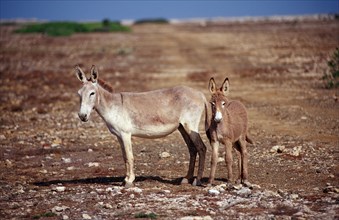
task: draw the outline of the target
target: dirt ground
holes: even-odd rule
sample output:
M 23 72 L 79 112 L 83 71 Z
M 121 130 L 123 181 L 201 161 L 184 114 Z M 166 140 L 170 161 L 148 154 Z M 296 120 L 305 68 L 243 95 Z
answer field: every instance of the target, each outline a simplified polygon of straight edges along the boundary
M 16 26 L 1 26 L 0 53 L 0 112 L 0 219 L 122 219 L 145 218 L 170 219 L 339 219 L 339 172 L 338 168 L 339 148 L 339 89 L 324 89 L 323 77 L 330 56 L 339 45 L 339 20 L 277 21 L 213 23 L 203 26 L 196 24 L 160 25 L 146 24 L 132 27 L 132 33 L 104 33 L 76 34 L 70 37 L 50 37 L 37 34 L 18 35 L 12 33 Z M 227 185 L 226 168 L 222 156 L 218 165 L 216 187 L 196 187 L 189 185 L 178 185 L 188 169 L 188 151 L 178 131 L 162 139 L 147 139 L 133 138 L 136 179 L 134 188 L 125 189 L 120 186 L 125 174 L 121 151 L 116 138 L 111 135 L 99 116 L 94 112 L 89 122 L 83 123 L 78 119 L 79 101 L 77 92 L 81 85 L 74 73 L 74 67 L 77 63 L 88 73 L 92 63 L 99 68 L 99 77 L 110 83 L 116 91 L 144 91 L 179 85 L 185 85 L 201 90 L 209 99 L 208 80 L 213 76 L 219 86 L 226 76 L 230 79 L 230 98 L 242 101 L 248 109 L 250 122 L 249 132 L 256 144 L 248 146 L 249 155 L 249 181 L 254 184 L 253 188 Z M 208 178 L 210 167 L 210 147 L 201 125 L 201 135 L 208 149 L 204 181 Z

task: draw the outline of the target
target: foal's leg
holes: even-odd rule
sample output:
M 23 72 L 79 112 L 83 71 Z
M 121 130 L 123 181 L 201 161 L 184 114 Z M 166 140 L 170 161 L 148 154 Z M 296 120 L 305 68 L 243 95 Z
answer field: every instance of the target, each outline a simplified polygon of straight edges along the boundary
M 180 132 L 188 148 L 190 156 L 189 167 L 186 177 L 184 177 L 181 183 L 182 184 L 187 184 L 191 178 L 192 179 L 193 179 L 194 173 L 195 163 L 197 154 L 197 150 L 189 136 L 186 131 L 181 124 L 178 129 Z
M 246 138 L 244 137 L 239 140 L 240 147 L 241 149 L 241 153 L 242 169 L 241 182 L 245 185 L 250 185 L 249 181 L 247 180 L 248 178 L 248 154 L 246 144 Z
M 232 142 L 230 140 L 226 140 L 224 141 L 225 147 L 225 160 L 228 172 L 228 179 L 230 183 L 233 183 L 233 173 L 232 166 L 233 162 L 232 149 Z
M 121 137 L 117 137 L 121 147 L 124 160 L 126 169 L 126 176 L 124 181 L 126 189 L 132 186 L 133 186 L 133 181 L 135 180 L 134 167 L 134 160 L 132 148 L 131 139 L 131 134 L 125 134 L 127 133 L 121 134 Z
M 242 164 L 241 149 L 239 141 L 238 141 L 236 142 L 235 142 L 233 146 L 235 149 L 236 155 L 237 153 L 238 163 L 238 179 L 236 181 L 237 183 L 241 183 L 242 177 Z
M 218 141 L 211 141 L 212 150 L 211 161 L 211 166 L 210 175 L 208 183 L 208 185 L 212 185 L 214 181 L 215 177 L 215 175 L 218 159 L 219 143 Z

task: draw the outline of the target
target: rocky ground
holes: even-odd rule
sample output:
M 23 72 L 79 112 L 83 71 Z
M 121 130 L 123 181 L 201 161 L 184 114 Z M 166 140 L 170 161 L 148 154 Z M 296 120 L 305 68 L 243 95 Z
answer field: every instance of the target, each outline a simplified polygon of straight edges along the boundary
M 0 219 L 127 219 L 139 218 L 164 219 L 339 219 L 338 171 L 339 145 L 339 89 L 325 90 L 322 77 L 327 70 L 327 62 L 334 49 L 339 46 L 339 20 L 316 20 L 276 22 L 275 21 L 212 23 L 203 26 L 195 24 L 157 25 L 147 24 L 132 27 L 132 33 L 107 33 L 77 34 L 70 37 L 51 37 L 35 34 L 20 35 L 11 33 L 17 26 L 1 26 L 0 53 L 1 112 L 0 118 Z M 99 117 L 95 113 L 89 122 L 83 123 L 78 119 L 79 99 L 76 91 L 82 86 L 74 74 L 74 67 L 77 63 L 88 72 L 91 65 L 95 64 L 99 69 L 99 77 L 111 83 L 116 91 L 142 91 L 179 85 L 191 86 L 204 92 L 209 97 L 207 87 L 209 78 L 214 76 L 219 86 L 225 77 L 229 77 L 231 86 L 230 98 L 241 100 L 248 109 L 250 121 L 250 134 L 256 144 L 248 146 L 250 156 L 249 167 L 250 181 L 254 184 L 251 188 L 227 184 L 224 160 L 220 157 L 216 177 L 216 185 L 211 187 L 196 187 L 189 185 L 178 185 L 188 169 L 188 151 L 178 131 L 165 138 L 152 140 L 133 138 L 136 176 L 135 187 L 128 189 L 121 187 L 125 172 L 120 149 L 117 141 L 109 132 Z M 210 147 L 201 126 L 201 135 L 208 148 L 204 182 L 206 182 L 209 172 Z

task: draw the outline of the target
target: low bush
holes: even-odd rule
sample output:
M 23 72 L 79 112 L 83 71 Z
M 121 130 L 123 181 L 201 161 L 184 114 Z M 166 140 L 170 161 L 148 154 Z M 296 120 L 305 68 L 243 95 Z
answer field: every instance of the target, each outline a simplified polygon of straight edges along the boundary
M 322 78 L 323 79 L 325 83 L 325 87 L 329 89 L 334 88 L 339 88 L 339 48 L 336 48 L 330 59 L 327 63 L 328 67 L 328 72 L 327 70 Z
M 153 19 L 141 19 L 136 21 L 135 24 L 143 24 L 147 23 L 158 24 L 167 24 L 170 22 L 167 19 L 163 18 L 155 18 Z
M 40 23 L 30 24 L 26 25 L 19 29 L 14 32 L 19 33 L 40 33 L 45 34 L 49 36 L 69 36 L 75 33 L 101 32 L 115 32 L 120 31 L 118 32 L 130 31 L 130 28 L 122 25 L 118 22 L 111 22 L 106 19 L 102 22 L 79 23 L 75 22 L 54 22 Z

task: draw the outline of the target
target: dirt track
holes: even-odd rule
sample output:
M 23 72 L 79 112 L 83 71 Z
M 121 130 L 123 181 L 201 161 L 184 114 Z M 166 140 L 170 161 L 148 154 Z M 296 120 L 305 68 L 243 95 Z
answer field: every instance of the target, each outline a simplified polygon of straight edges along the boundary
M 339 46 L 339 21 L 311 21 L 210 24 L 204 27 L 197 25 L 147 25 L 133 26 L 133 33 L 99 34 L 77 34 L 70 37 L 48 37 L 40 35 L 22 35 L 12 34 L 13 27 L 1 26 L 0 52 L 1 111 L 0 122 L 0 218 L 39 218 L 58 219 L 62 218 L 81 219 L 89 216 L 93 219 L 128 219 L 137 217 L 139 213 L 156 214 L 158 218 L 179 218 L 187 216 L 206 216 L 213 219 L 232 218 L 323 218 L 334 219 L 339 217 L 338 193 L 339 123 L 339 91 L 324 89 L 322 78 L 330 54 Z M 178 131 L 163 139 L 133 139 L 137 179 L 134 188 L 127 190 L 120 187 L 125 171 L 118 142 L 110 133 L 97 114 L 93 114 L 89 123 L 81 123 L 77 115 L 79 104 L 77 91 L 82 85 L 75 77 L 73 69 L 79 63 L 87 73 L 93 63 L 99 68 L 99 77 L 111 83 L 116 91 L 143 91 L 179 85 L 187 85 L 201 90 L 209 97 L 207 88 L 209 77 L 214 76 L 219 85 L 226 76 L 230 78 L 231 89 L 230 98 L 241 100 L 248 107 L 250 122 L 250 133 L 256 144 L 248 147 L 250 158 L 249 167 L 250 181 L 256 185 L 254 189 L 242 188 L 226 188 L 226 171 L 224 162 L 220 162 L 217 171 L 218 195 L 213 195 L 208 188 L 177 184 L 188 169 L 188 151 Z M 201 126 L 201 133 L 208 149 L 204 178 L 206 182 L 209 172 L 210 147 Z M 272 146 L 286 146 L 281 153 L 273 152 Z M 165 159 L 159 156 L 163 151 L 171 155 Z M 53 211 L 61 216 L 45 217 Z

